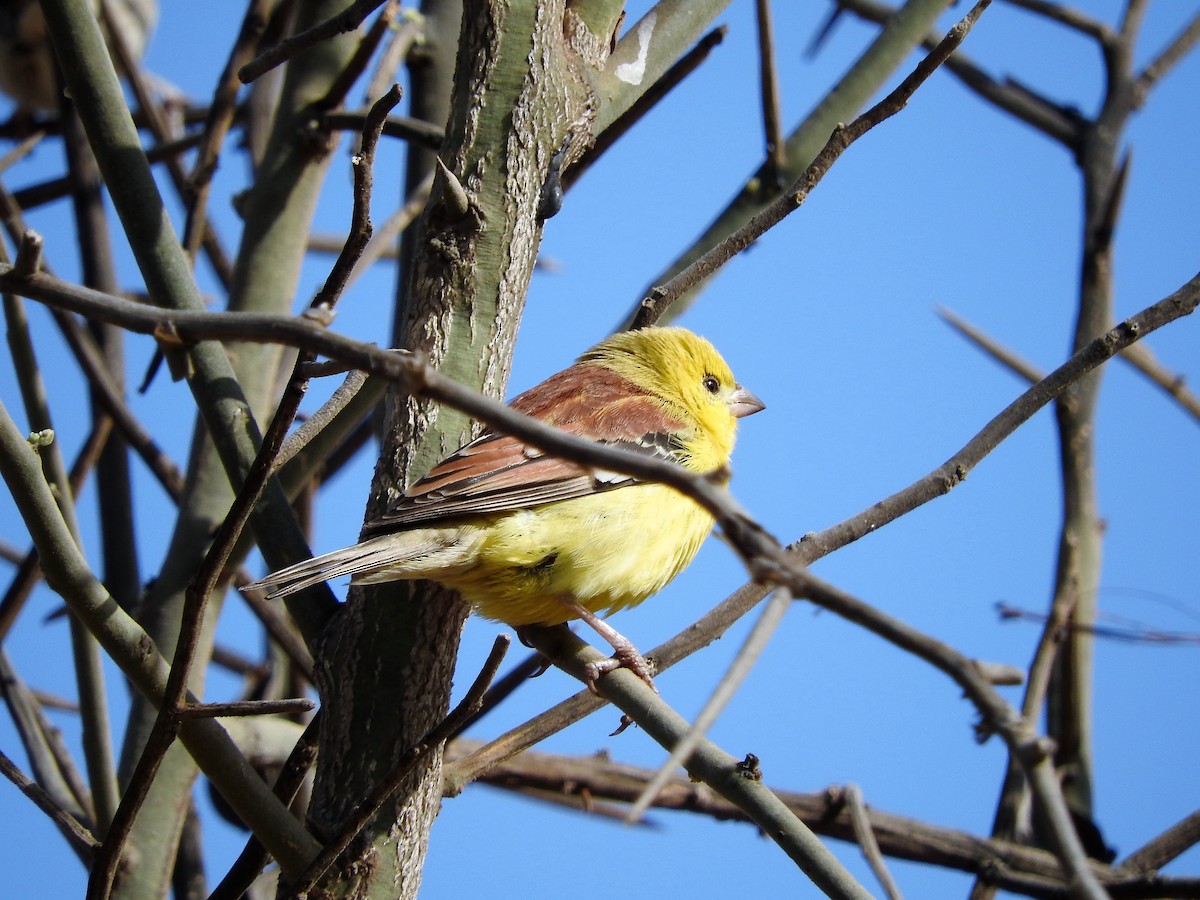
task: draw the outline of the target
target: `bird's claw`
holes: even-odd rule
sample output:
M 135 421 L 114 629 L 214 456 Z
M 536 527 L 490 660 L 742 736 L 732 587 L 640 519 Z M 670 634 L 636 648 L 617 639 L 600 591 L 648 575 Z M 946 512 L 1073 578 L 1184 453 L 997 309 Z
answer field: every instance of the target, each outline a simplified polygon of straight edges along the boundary
M 618 649 L 613 656 L 603 660 L 589 663 L 585 666 L 584 679 L 590 692 L 597 696 L 601 696 L 597 684 L 601 677 L 619 668 L 627 668 L 640 678 L 647 686 L 657 694 L 659 692 L 652 678 L 653 670 L 650 664 L 637 650 L 631 647 Z

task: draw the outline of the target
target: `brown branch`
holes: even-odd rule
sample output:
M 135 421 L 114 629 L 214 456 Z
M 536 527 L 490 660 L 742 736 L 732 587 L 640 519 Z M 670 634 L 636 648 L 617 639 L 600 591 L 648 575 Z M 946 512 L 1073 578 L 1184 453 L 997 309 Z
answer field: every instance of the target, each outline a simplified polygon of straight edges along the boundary
M 439 126 L 414 118 L 402 116 L 388 116 L 383 125 L 382 136 L 398 138 L 434 150 L 439 149 L 444 139 L 444 130 Z M 329 131 L 347 130 L 361 132 L 365 126 L 369 110 L 344 110 L 321 113 L 315 120 L 317 127 Z
M 307 49 L 323 41 L 354 30 L 377 8 L 388 0 L 357 0 L 353 4 L 337 15 L 285 40 L 248 63 L 239 70 L 238 75 L 243 84 L 248 84 Z
M 257 700 L 204 703 L 185 703 L 175 711 L 180 718 L 208 718 L 257 716 L 261 715 L 306 713 L 314 709 L 316 705 L 313 701 L 306 698 L 289 698 L 276 700 Z
M 1047 851 L 1019 844 L 982 837 L 873 808 L 865 810 L 870 829 L 886 856 L 973 873 L 984 874 L 1000 888 L 1041 897 L 1061 897 L 1066 893 L 1061 868 L 1054 856 Z M 557 796 L 562 805 L 587 813 L 593 803 L 628 804 L 641 794 L 652 770 L 614 761 L 605 755 L 580 757 L 528 751 L 500 763 L 480 778 L 485 784 L 544 800 Z M 823 836 L 850 842 L 857 841 L 845 790 L 834 787 L 810 794 L 774 788 L 774 793 L 806 824 Z M 719 822 L 748 820 L 745 812 L 711 790 L 684 777 L 674 777 L 655 801 L 655 808 L 704 816 Z M 1199 887 L 1194 879 L 1167 879 L 1114 869 L 1094 861 L 1091 866 L 1114 897 L 1195 896 Z M 447 767 L 453 769 L 483 747 L 480 741 L 459 738 L 446 748 Z
M 1117 866 L 1117 871 L 1127 873 L 1148 874 L 1156 871 L 1175 859 L 1184 852 L 1200 843 L 1200 810 L 1191 814 L 1147 843 L 1130 855 Z
M 12 192 L 13 199 L 22 210 L 28 211 L 66 197 L 71 193 L 72 183 L 69 177 L 63 176 L 18 189 Z M 199 133 L 195 133 L 157 143 L 145 149 L 146 160 L 152 164 L 163 163 L 184 153 L 198 146 L 200 138 Z
M 0 648 L 0 695 L 4 700 L 35 779 L 57 806 L 69 812 L 88 827 L 95 821 L 94 805 L 86 781 L 65 745 L 60 731 L 49 721 L 41 704 L 13 667 L 6 653 Z
M 732 258 L 749 247 L 771 228 L 800 207 L 848 147 L 874 127 L 901 110 L 919 87 L 959 46 L 991 0 L 979 0 L 972 9 L 891 93 L 848 125 L 836 129 L 814 161 L 786 192 L 750 221 L 701 256 L 665 284 L 654 288 L 641 303 L 631 327 L 638 328 L 653 324 L 678 299 L 698 284 L 706 280 Z
M 1001 344 L 981 330 L 949 309 L 938 307 L 935 312 L 940 318 L 993 359 L 1028 383 L 1036 383 L 1044 377 L 1044 373 L 1033 364 Z
M 238 592 L 253 614 L 257 617 L 269 636 L 308 680 L 312 681 L 313 665 L 312 656 L 302 638 L 288 619 L 286 611 L 277 604 L 273 604 L 254 592 L 244 592 L 240 589 L 253 580 L 249 574 L 240 570 L 234 580 L 239 588 Z
M 991 76 L 960 49 L 946 61 L 945 68 L 980 97 L 1075 152 L 1081 140 L 1081 118 L 1075 110 L 1056 103 L 1010 79 L 1000 81 Z M 895 8 L 870 0 L 838 0 L 839 7 L 865 20 L 883 24 L 896 12 Z M 931 33 L 921 43 L 927 50 L 935 47 L 939 36 Z
M 1159 55 L 1149 63 L 1135 79 L 1133 87 L 1134 95 L 1133 101 L 1135 108 L 1142 106 L 1153 87 L 1193 49 L 1200 40 L 1200 14 L 1196 15 Z
M 1110 46 L 1117 41 L 1118 36 L 1107 24 L 1084 14 L 1072 8 L 1045 0 L 1005 0 L 1010 5 L 1020 8 L 1077 31 L 1083 35 L 1092 38 L 1102 46 Z
M 341 105 L 352 86 L 365 71 L 383 38 L 390 30 L 399 10 L 398 0 L 385 0 L 384 7 L 361 40 L 348 62 L 332 81 L 324 96 L 313 104 L 314 109 L 332 109 Z
M 848 807 L 856 841 L 859 845 L 870 866 L 890 900 L 900 900 L 901 893 L 883 858 L 861 790 L 856 784 L 849 784 L 842 791 L 842 795 Z
M 99 844 L 93 834 L 72 814 L 58 805 L 46 791 L 22 773 L 7 755 L 0 751 L 0 772 L 43 812 L 52 820 L 71 845 L 76 854 L 86 860 L 91 858 Z
M 786 144 L 782 129 L 778 76 L 776 65 L 774 31 L 769 0 L 756 0 L 756 13 L 758 32 L 762 112 L 766 150 L 765 177 L 773 184 L 781 180 L 779 174 L 786 164 Z
M 248 5 L 238 34 L 222 72 L 219 76 L 205 120 L 197 154 L 188 178 L 191 190 L 182 243 L 189 258 L 194 264 L 207 229 L 207 204 L 221 148 L 230 129 L 237 111 L 237 96 L 240 85 L 236 71 L 251 58 L 266 29 L 269 12 L 275 0 L 253 0 Z

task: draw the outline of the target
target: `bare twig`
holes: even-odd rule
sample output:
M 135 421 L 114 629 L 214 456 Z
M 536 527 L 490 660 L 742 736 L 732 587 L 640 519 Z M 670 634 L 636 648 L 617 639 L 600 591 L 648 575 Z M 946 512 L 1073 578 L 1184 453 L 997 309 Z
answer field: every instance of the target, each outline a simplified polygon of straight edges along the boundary
M 403 116 L 389 116 L 384 122 L 382 136 L 398 138 L 434 150 L 440 148 L 445 134 L 441 127 L 421 120 Z M 318 127 L 331 131 L 346 130 L 361 132 L 365 126 L 369 110 L 324 111 L 316 120 Z
M 842 797 L 848 805 L 856 839 L 873 872 L 890 900 L 901 900 L 902 896 L 898 886 L 887 867 L 874 833 L 861 790 L 856 784 L 847 784 L 842 791 Z
M 181 718 L 202 718 L 235 717 L 281 714 L 289 715 L 311 711 L 316 705 L 313 701 L 306 698 L 290 698 L 292 699 L 235 701 L 216 703 L 184 704 L 175 713 Z
M 999 80 L 991 76 L 960 49 L 946 61 L 945 68 L 979 96 L 1075 152 L 1080 142 L 1081 117 L 1075 110 L 1057 103 L 1009 79 Z M 839 0 L 839 7 L 866 20 L 882 24 L 897 12 L 896 8 L 870 0 Z M 937 45 L 938 35 L 931 33 L 921 42 L 928 50 Z
M 248 84 L 307 49 L 325 40 L 354 30 L 377 8 L 388 0 L 358 0 L 337 15 L 299 34 L 292 36 L 259 56 L 239 70 L 238 76 L 244 84 Z
M 140 63 L 126 43 L 122 30 L 109 24 L 107 41 L 137 100 L 151 132 L 160 143 L 177 138 L 166 115 L 146 82 Z M 205 218 L 195 222 L 201 244 L 216 276 L 225 289 L 229 290 L 233 280 L 232 264 L 211 222 Z M 189 204 L 191 188 L 188 176 L 179 158 L 173 155 L 166 157 L 165 162 L 172 183 L 183 204 Z M 107 18 L 106 2 L 101 2 L 101 8 Z
M 1143 105 L 1150 91 L 1166 74 L 1187 56 L 1200 40 L 1200 14 L 1197 14 L 1159 55 L 1149 63 L 1141 73 L 1134 79 L 1134 107 Z
M 48 793 L 22 773 L 7 755 L 0 751 L 0 772 L 41 810 L 49 816 L 71 844 L 74 851 L 83 859 L 89 859 L 98 847 L 99 843 L 89 830 L 72 814 L 58 805 Z
M 1084 14 L 1073 8 L 1047 0 L 1005 0 L 1011 5 L 1021 8 L 1079 32 L 1083 35 L 1094 39 L 1102 46 L 1112 45 L 1117 39 L 1117 34 L 1105 23 Z
M 340 106 L 353 85 L 367 68 L 371 59 L 383 38 L 389 31 L 399 11 L 399 0 L 385 0 L 383 8 L 360 41 L 352 56 L 340 73 L 334 78 L 324 96 L 313 104 L 315 109 L 330 109 Z
M 1003 366 L 1019 376 L 1027 383 L 1036 383 L 1044 377 L 1044 373 L 1033 364 L 1002 345 L 978 328 L 949 309 L 938 307 L 936 311 L 937 315 L 958 332 Z
M 65 745 L 59 732 L 46 717 L 43 709 L 30 689 L 15 670 L 5 652 L 0 648 L 0 695 L 4 700 L 35 779 L 46 792 L 55 805 L 69 812 L 88 827 L 96 819 L 91 794 L 82 775 Z
M 796 182 L 776 201 L 665 284 L 655 288 L 643 299 L 631 327 L 638 328 L 653 324 L 672 303 L 696 285 L 708 278 L 731 259 L 749 247 L 767 231 L 801 206 L 837 160 L 851 144 L 878 124 L 900 111 L 919 87 L 953 52 L 965 38 L 975 21 L 990 4 L 990 0 L 980 0 L 972 9 L 893 91 L 847 126 L 836 128 L 823 149 Z
M 779 88 L 775 57 L 775 43 L 770 0 L 756 0 L 756 11 L 758 30 L 762 112 L 764 129 L 767 161 L 765 171 L 770 181 L 776 181 L 786 162 L 786 146 L 782 130 Z
M 274 470 L 278 470 L 306 446 L 312 438 L 324 428 L 354 397 L 366 381 L 367 376 L 359 370 L 352 370 L 324 404 L 313 415 L 309 416 L 299 428 L 285 439 L 272 465 Z M 312 369 L 302 369 L 303 375 L 306 379 L 312 376 Z
M 1176 858 L 1184 852 L 1200 843 L 1200 811 L 1195 811 L 1147 843 L 1130 855 L 1117 866 L 1117 871 L 1140 874 L 1155 872 Z
M 194 264 L 207 228 L 207 203 L 221 148 L 232 124 L 237 108 L 237 96 L 240 83 L 237 78 L 237 70 L 252 57 L 265 30 L 270 9 L 277 0 L 253 0 L 248 5 L 238 34 L 224 68 L 218 79 L 206 117 L 198 151 L 188 179 L 192 193 L 187 206 L 187 216 L 184 230 L 183 247 Z

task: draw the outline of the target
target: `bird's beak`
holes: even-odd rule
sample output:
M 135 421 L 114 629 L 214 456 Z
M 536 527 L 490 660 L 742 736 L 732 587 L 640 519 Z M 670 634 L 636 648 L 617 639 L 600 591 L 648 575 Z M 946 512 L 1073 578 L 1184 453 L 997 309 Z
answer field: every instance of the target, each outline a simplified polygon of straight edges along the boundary
M 740 385 L 736 385 L 735 389 L 729 397 L 728 405 L 733 415 L 737 418 L 745 417 L 765 409 L 765 404 L 751 392 Z

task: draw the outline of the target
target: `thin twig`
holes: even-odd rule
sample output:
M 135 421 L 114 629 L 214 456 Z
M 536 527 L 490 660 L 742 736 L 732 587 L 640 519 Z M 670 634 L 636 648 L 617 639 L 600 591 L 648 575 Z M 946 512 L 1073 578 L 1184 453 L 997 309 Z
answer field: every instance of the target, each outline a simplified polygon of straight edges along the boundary
M 15 146 L 0 157 L 0 176 L 18 162 L 28 156 L 47 134 L 44 130 L 39 129 L 23 139 Z
M 778 179 L 786 164 L 786 145 L 782 129 L 779 86 L 775 55 L 775 43 L 770 0 L 756 0 L 759 52 L 762 112 L 766 149 L 765 175 L 773 183 Z
M 936 307 L 936 314 L 958 332 L 996 361 L 1020 377 L 1027 383 L 1036 383 L 1044 377 L 1044 373 L 1034 365 L 989 336 L 981 330 L 952 311 L 942 307 Z
M 1117 871 L 1141 874 L 1156 872 L 1185 852 L 1200 843 L 1200 810 L 1192 813 L 1132 853 L 1117 866 Z
M 359 370 L 351 370 L 347 376 L 326 402 L 297 429 L 285 439 L 272 465 L 274 470 L 278 470 L 299 452 L 352 400 L 365 383 L 367 376 Z M 311 366 L 301 368 L 304 379 L 313 377 Z
M 204 125 L 198 151 L 188 178 L 192 193 L 187 209 L 183 245 L 194 266 L 206 229 L 207 204 L 222 145 L 230 129 L 237 111 L 237 96 L 240 84 L 237 78 L 237 70 L 251 59 L 266 28 L 269 11 L 277 0 L 253 0 L 248 4 L 239 32 L 213 94 Z
M 12 197 L 22 210 L 29 211 L 48 204 L 68 196 L 72 189 L 71 177 L 62 176 L 20 188 L 12 192 Z M 145 149 L 146 160 L 152 164 L 159 164 L 176 157 L 196 147 L 199 142 L 199 133 L 193 133 L 152 145 Z
M 177 709 L 176 714 L 181 718 L 198 718 L 241 717 L 280 714 L 290 715 L 309 712 L 317 706 L 312 700 L 305 698 L 289 698 L 276 700 L 231 701 L 216 703 L 185 704 Z
M 548 663 L 539 653 L 534 652 L 529 654 L 502 677 L 494 682 L 483 697 L 475 714 L 462 722 L 460 727 L 450 738 L 455 739 L 493 710 L 500 706 L 513 692 L 532 677 L 539 675 L 548 668 Z
M 945 68 L 980 97 L 1075 152 L 1081 139 L 1081 117 L 1074 109 L 1054 102 L 1042 95 L 1021 86 L 1012 79 L 995 79 L 960 49 L 946 61 Z M 897 12 L 896 8 L 870 0 L 838 0 L 838 7 L 877 24 L 885 23 Z M 938 35 L 932 33 L 922 40 L 922 45 L 928 49 L 936 46 Z
M 284 610 L 278 605 L 265 600 L 260 594 L 252 591 L 243 591 L 242 588 L 254 579 L 244 570 L 239 570 L 234 580 L 239 589 L 238 593 L 263 626 L 272 641 L 281 648 L 289 659 L 310 682 L 313 678 L 313 661 L 311 653 Z
M 885 862 L 873 830 L 861 790 L 856 784 L 847 784 L 841 793 L 849 809 L 856 839 L 873 872 L 890 900 L 901 900 L 902 895 Z
M 330 84 L 324 96 L 312 105 L 317 109 L 332 109 L 341 105 L 352 86 L 366 70 L 371 59 L 384 37 L 390 30 L 399 10 L 399 0 L 385 0 L 383 8 L 359 43 L 350 59 Z
M 444 131 L 441 127 L 421 120 L 403 116 L 389 116 L 384 122 L 382 136 L 398 138 L 414 144 L 434 150 L 439 149 L 444 139 Z M 346 110 L 325 112 L 319 115 L 316 120 L 317 127 L 331 131 L 347 130 L 361 132 L 365 126 L 369 110 Z
M 58 805 L 48 793 L 22 773 L 7 755 L 0 751 L 0 773 L 10 780 L 13 784 L 43 812 L 52 819 L 67 839 L 72 844 L 72 848 L 81 858 L 88 859 L 93 855 L 99 843 L 89 830 L 73 815 Z
M 1158 361 L 1151 350 L 1145 344 L 1140 343 L 1129 346 L 1118 357 L 1139 372 L 1177 402 L 1184 411 L 1200 422 L 1200 397 L 1188 389 L 1184 376 L 1169 370 Z M 936 313 L 952 327 L 994 359 L 1028 382 L 1033 383 L 1039 381 L 1045 375 L 1040 369 L 950 310 L 938 307 Z
M 721 268 L 724 264 L 750 246 L 769 230 L 801 206 L 846 149 L 875 126 L 903 109 L 916 90 L 960 45 L 977 19 L 990 4 L 990 0 L 979 0 L 972 9 L 891 93 L 848 125 L 836 129 L 813 162 L 785 193 L 745 225 L 735 231 L 666 283 L 653 289 L 640 305 L 631 327 L 638 328 L 653 324 L 673 302 Z
M 1200 14 L 1197 14 L 1159 55 L 1152 60 L 1134 80 L 1134 107 L 1143 105 L 1151 90 L 1168 72 L 1182 61 L 1200 41 Z
M 388 0 L 358 0 L 335 16 L 283 41 L 241 68 L 237 74 L 243 84 L 248 84 L 307 49 L 325 40 L 354 30 L 377 8 Z
M 94 822 L 95 816 L 91 794 L 82 775 L 64 744 L 60 733 L 47 718 L 44 711 L 28 686 L 15 670 L 5 651 L 0 647 L 0 695 L 4 700 L 34 777 L 57 806 L 68 811 L 87 826 Z
M 139 61 L 128 46 L 121 28 L 113 28 L 110 21 L 107 30 L 107 43 L 136 98 L 151 132 L 157 141 L 164 142 L 176 138 L 171 124 L 147 83 Z M 210 220 L 204 219 L 197 225 L 202 246 L 215 274 L 226 291 L 230 290 L 233 280 L 233 266 Z M 165 158 L 166 168 L 178 196 L 185 205 L 189 203 L 191 192 L 190 181 L 181 161 L 176 155 Z M 108 20 L 106 4 L 113 0 L 103 0 L 100 8 Z
M 1011 5 L 1020 8 L 1077 31 L 1083 35 L 1094 39 L 1102 46 L 1109 46 L 1117 40 L 1117 34 L 1106 24 L 1065 5 L 1047 0 L 1005 0 Z

